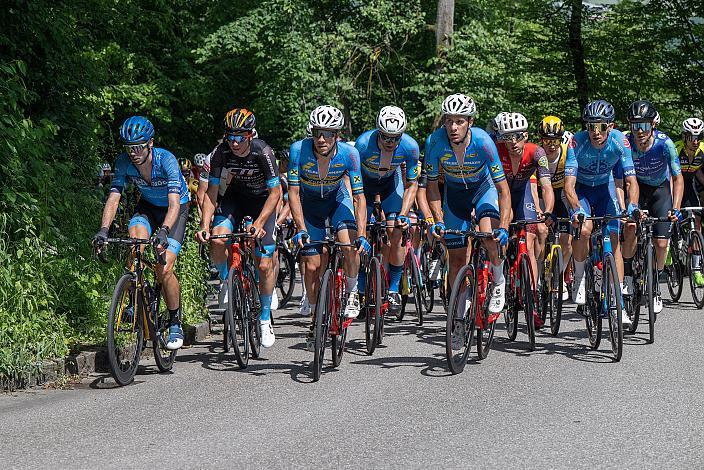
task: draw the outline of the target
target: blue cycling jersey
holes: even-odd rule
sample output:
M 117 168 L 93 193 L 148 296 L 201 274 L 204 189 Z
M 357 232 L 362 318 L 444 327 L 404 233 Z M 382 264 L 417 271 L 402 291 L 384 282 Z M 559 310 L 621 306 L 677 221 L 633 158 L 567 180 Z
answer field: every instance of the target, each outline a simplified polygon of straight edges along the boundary
M 362 178 L 360 171 L 359 154 L 355 147 L 342 142 L 337 142 L 335 155 L 330 159 L 329 165 L 326 171 L 321 172 L 313 148 L 313 141 L 311 137 L 291 144 L 288 177 L 289 187 L 300 187 L 302 192 L 309 196 L 313 195 L 325 199 L 336 197 L 338 190 L 344 187 L 343 177 L 347 174 L 350 180 L 351 188 L 354 195 L 363 193 Z
M 606 143 L 601 150 L 594 148 L 590 141 L 588 131 L 582 131 L 575 134 L 571 141 L 570 145 L 574 152 L 568 155 L 565 167 L 565 176 L 576 176 L 578 183 L 592 187 L 607 184 L 613 177 L 613 169 L 620 164 L 623 172 L 622 176 L 635 176 L 635 172 L 629 142 L 622 132 L 614 129 L 609 132 Z
M 664 133 L 654 129 L 654 140 L 652 146 L 646 152 L 640 152 L 637 148 L 635 140 L 635 136 L 631 133 L 627 137 L 632 149 L 632 156 L 636 174 L 638 181 L 651 186 L 660 186 L 672 176 L 677 176 L 681 174 L 681 168 L 678 153 L 672 140 Z
M 137 168 L 131 161 L 126 153 L 122 153 L 117 157 L 115 165 L 115 175 L 112 181 L 111 192 L 121 193 L 127 183 L 134 183 L 138 188 L 143 199 L 156 206 L 163 207 L 168 207 L 168 194 L 179 194 L 181 204 L 189 202 L 190 198 L 188 187 L 175 156 L 167 150 L 154 147 L 152 151 L 152 160 L 151 181 L 147 182 L 142 176 Z
M 390 180 L 394 175 L 396 169 L 404 162 L 406 166 L 406 181 L 411 182 L 416 181 L 419 175 L 419 147 L 417 142 L 413 138 L 406 134 L 402 134 L 401 139 L 397 147 L 394 151 L 388 168 L 380 169 L 381 159 L 381 152 L 377 141 L 378 131 L 377 129 L 364 132 L 355 142 L 355 147 L 359 153 L 363 178 L 366 180 L 370 179 L 379 180 Z
M 460 163 L 454 153 L 445 128 L 441 127 L 432 133 L 427 142 L 425 151 L 424 166 L 429 181 L 438 180 L 441 167 L 445 176 L 445 184 L 448 189 L 475 189 L 490 178 L 495 184 L 506 179 L 496 146 L 487 133 L 479 128 L 470 128 L 470 141 L 465 152 L 462 163 Z

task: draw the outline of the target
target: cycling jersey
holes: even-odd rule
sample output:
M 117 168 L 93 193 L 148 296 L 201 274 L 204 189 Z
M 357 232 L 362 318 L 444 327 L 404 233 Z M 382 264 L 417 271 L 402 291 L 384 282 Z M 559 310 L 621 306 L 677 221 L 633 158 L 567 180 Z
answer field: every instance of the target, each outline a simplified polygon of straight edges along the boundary
M 544 149 L 533 143 L 529 142 L 525 144 L 518 167 L 514 170 L 512 160 L 506 145 L 502 144 L 498 146 L 498 152 L 506 179 L 510 188 L 525 186 L 530 180 L 533 174 L 537 173 L 538 179 L 550 177 L 548 162 Z
M 594 148 L 590 141 L 588 131 L 582 131 L 575 134 L 570 143 L 574 153 L 568 154 L 565 169 L 565 176 L 575 176 L 580 184 L 593 187 L 608 184 L 613 177 L 612 170 L 620 163 L 624 177 L 635 176 L 635 171 L 632 158 L 630 144 L 622 132 L 614 129 L 608 133 L 606 144 L 601 150 Z
M 121 193 L 127 183 L 134 183 L 139 190 L 143 199 L 155 206 L 162 207 L 168 207 L 168 194 L 179 194 L 180 205 L 190 201 L 190 196 L 187 184 L 182 174 L 176 157 L 165 149 L 153 147 L 152 152 L 152 165 L 150 183 L 144 179 L 135 165 L 131 162 L 127 153 L 122 153 L 117 157 L 115 165 L 115 175 L 112 181 L 111 192 Z
M 248 155 L 241 157 L 234 155 L 231 150 L 229 144 L 223 142 L 217 145 L 211 155 L 208 182 L 211 184 L 220 185 L 220 194 L 225 198 L 235 198 L 240 196 L 260 198 L 267 198 L 269 189 L 279 186 L 280 182 L 278 168 L 275 160 L 274 153 L 270 146 L 260 139 L 251 139 L 250 144 L 250 150 Z
M 337 150 L 334 156 L 330 159 L 328 169 L 324 176 L 320 174 L 318 162 L 313 149 L 313 141 L 310 137 L 290 145 L 290 159 L 288 173 L 289 187 L 300 187 L 302 193 L 308 196 L 315 196 L 320 199 L 328 199 L 335 198 L 340 188 L 344 188 L 344 176 L 348 174 L 353 195 L 363 193 L 362 177 L 360 172 L 359 153 L 354 147 L 342 142 L 336 144 Z
M 545 155 L 548 159 L 548 166 L 549 168 L 551 181 L 553 189 L 563 189 L 564 187 L 565 168 L 567 159 L 569 154 L 575 151 L 565 143 L 560 144 L 560 151 L 557 158 L 553 161 L 551 161 L 549 156 Z
M 686 154 L 684 146 L 684 141 L 678 141 L 675 145 L 676 151 L 678 152 L 680 164 L 684 181 L 684 192 L 681 204 L 681 207 L 696 207 L 700 206 L 700 199 L 698 193 L 701 188 L 701 185 L 696 177 L 696 173 L 704 167 L 704 142 L 700 143 L 698 148 L 691 160 Z
M 638 181 L 647 185 L 657 187 L 670 180 L 671 175 L 676 176 L 681 174 L 679 158 L 673 142 L 667 135 L 660 131 L 654 130 L 654 138 L 652 146 L 644 152 L 640 152 L 636 146 L 635 137 L 631 132 L 627 137 L 632 150 L 632 157 Z
M 426 146 L 424 167 L 429 181 L 438 180 L 441 169 L 445 175 L 445 186 L 451 189 L 475 189 L 490 178 L 495 184 L 506 179 L 498 154 L 496 146 L 486 132 L 479 128 L 470 128 L 470 141 L 464 155 L 463 161 L 461 164 L 455 155 L 444 127 L 441 127 L 432 133 Z
M 388 168 L 381 169 L 380 166 L 382 160 L 381 151 L 378 145 L 377 138 L 379 133 L 378 130 L 370 130 L 362 134 L 355 142 L 355 147 L 359 153 L 363 179 L 365 186 L 368 181 L 379 180 L 388 180 L 394 177 L 395 170 L 405 162 L 406 178 L 407 183 L 416 181 L 419 175 L 419 147 L 417 142 L 413 138 L 406 134 L 402 134 L 401 139 L 397 147 L 394 151 Z

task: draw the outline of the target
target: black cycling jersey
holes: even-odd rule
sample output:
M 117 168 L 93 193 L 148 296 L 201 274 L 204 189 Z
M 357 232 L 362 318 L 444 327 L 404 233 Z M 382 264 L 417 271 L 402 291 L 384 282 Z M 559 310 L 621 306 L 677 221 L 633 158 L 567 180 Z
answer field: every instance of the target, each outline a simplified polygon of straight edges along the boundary
M 276 164 L 273 149 L 261 139 L 251 139 L 249 155 L 243 157 L 239 157 L 233 154 L 228 144 L 223 142 L 218 145 L 211 154 L 210 172 L 208 180 L 211 184 L 225 185 L 227 189 L 224 192 L 223 198 L 228 199 L 242 196 L 259 198 L 268 196 L 268 190 L 280 184 L 279 172 Z

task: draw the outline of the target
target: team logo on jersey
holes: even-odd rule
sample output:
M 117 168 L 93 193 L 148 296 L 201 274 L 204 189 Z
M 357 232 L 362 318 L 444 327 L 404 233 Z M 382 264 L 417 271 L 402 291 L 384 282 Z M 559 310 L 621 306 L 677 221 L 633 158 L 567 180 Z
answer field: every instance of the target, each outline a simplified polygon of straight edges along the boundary
M 631 147 L 630 143 L 627 137 L 624 137 L 624 146 L 627 148 L 631 148 Z
M 289 169 L 289 172 L 290 176 L 298 176 L 299 174 L 298 169 L 297 169 L 291 168 L 293 169 Z
M 413 168 L 411 173 L 412 177 L 413 177 L 417 176 L 418 172 L 418 167 L 416 166 L 414 167 Z
M 539 166 L 548 168 L 548 160 L 546 156 L 541 156 L 538 162 Z
M 361 178 L 358 176 L 354 176 L 353 181 L 355 183 L 361 183 Z
M 502 169 L 503 168 L 499 165 L 492 165 L 491 168 L 491 172 L 494 174 L 499 174 Z
M 310 162 L 303 165 L 302 170 L 306 171 L 314 167 L 315 165 L 315 163 L 314 162 Z
M 533 203 L 526 203 L 524 207 L 530 211 L 535 211 L 535 204 Z

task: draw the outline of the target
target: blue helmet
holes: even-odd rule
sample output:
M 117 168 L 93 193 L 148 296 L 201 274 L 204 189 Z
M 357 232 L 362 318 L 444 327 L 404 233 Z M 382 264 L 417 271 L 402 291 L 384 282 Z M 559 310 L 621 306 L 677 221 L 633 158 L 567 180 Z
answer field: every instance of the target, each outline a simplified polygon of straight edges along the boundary
M 147 118 L 140 116 L 132 116 L 123 123 L 120 130 L 120 137 L 126 144 L 141 143 L 149 141 L 154 135 L 154 129 L 152 123 Z
M 613 106 L 608 102 L 604 100 L 596 100 L 587 104 L 583 111 L 582 116 L 584 122 L 611 122 L 615 120 L 615 111 Z

